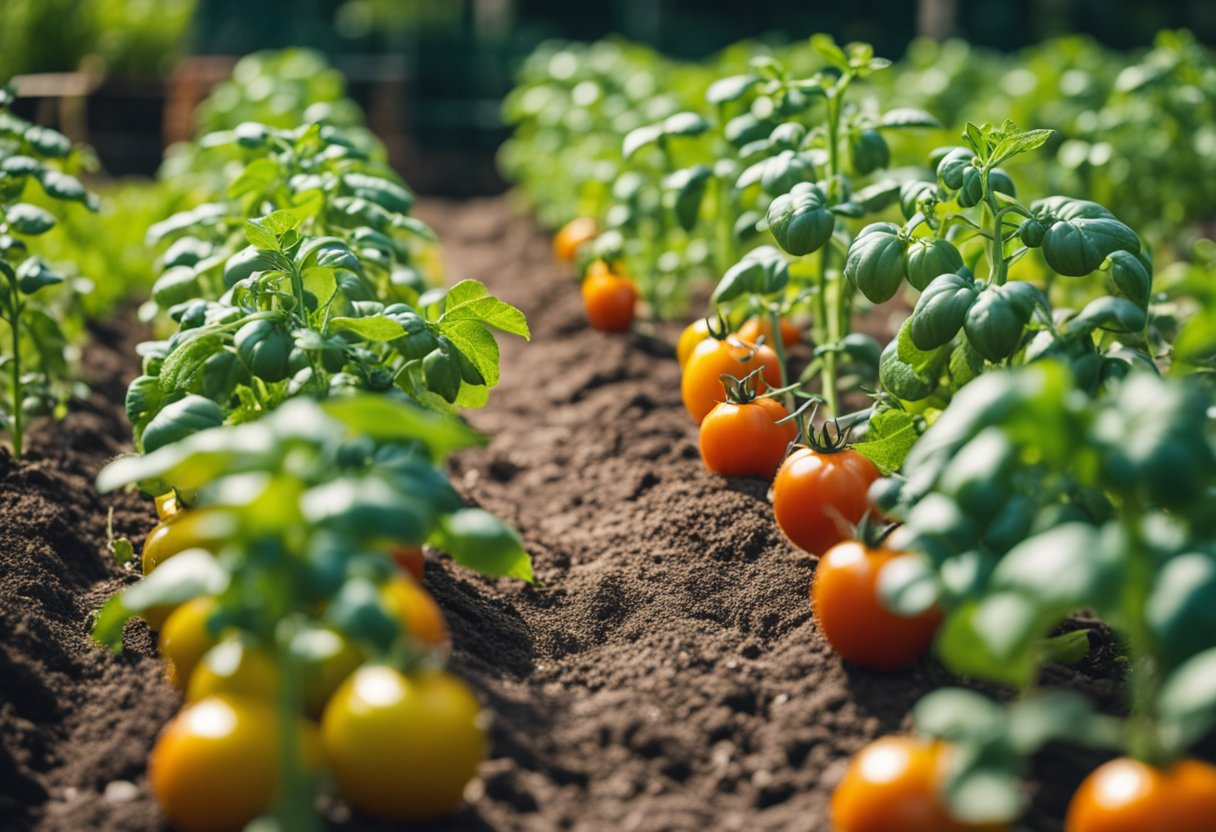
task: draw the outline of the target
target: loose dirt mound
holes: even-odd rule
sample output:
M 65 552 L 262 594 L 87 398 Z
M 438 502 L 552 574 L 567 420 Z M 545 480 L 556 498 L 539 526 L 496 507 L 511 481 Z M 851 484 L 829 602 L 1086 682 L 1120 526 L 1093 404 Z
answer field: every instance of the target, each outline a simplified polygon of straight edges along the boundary
M 844 665 L 827 651 L 812 622 L 806 598 L 814 560 L 785 543 L 772 520 L 763 482 L 722 480 L 703 470 L 693 427 L 680 405 L 678 372 L 670 347 L 643 336 L 605 336 L 585 329 L 576 283 L 552 261 L 547 239 L 499 199 L 470 204 L 422 203 L 419 212 L 443 238 L 450 278 L 476 277 L 527 313 L 535 335 L 532 345 L 504 338 L 502 385 L 472 423 L 494 437 L 488 449 L 466 453 L 453 463 L 453 479 L 467 497 L 520 527 L 536 562 L 539 586 L 478 579 L 442 560 L 429 562 L 427 580 L 447 613 L 454 637 L 453 664 L 497 714 L 491 757 L 466 809 L 433 829 L 553 830 L 826 830 L 829 796 L 851 753 L 880 734 L 906 727 L 908 709 L 924 693 L 951 680 L 931 661 L 903 674 L 879 675 Z M 38 444 L 27 465 L 0 456 L 0 738 L 0 819 L 19 814 L 12 828 L 142 830 L 162 828 L 142 775 L 147 749 L 179 700 L 161 679 L 146 627 L 132 624 L 125 655 L 113 658 L 87 642 L 87 616 L 127 578 L 104 553 L 106 509 L 114 505 L 116 532 L 135 536 L 152 523 L 150 506 L 132 495 L 98 499 L 90 479 L 129 434 L 120 412 L 121 384 L 111 383 Z M 1097 758 L 1060 750 L 1043 758 L 1026 830 L 1058 831 L 1068 795 Z M 1053 671 L 1114 708 L 1119 699 L 1105 630 L 1096 631 L 1096 655 L 1081 672 Z M 89 364 L 108 379 L 131 373 L 133 350 L 114 332 L 102 332 Z M 330 818 L 339 830 L 377 830 L 392 827 L 334 809 Z

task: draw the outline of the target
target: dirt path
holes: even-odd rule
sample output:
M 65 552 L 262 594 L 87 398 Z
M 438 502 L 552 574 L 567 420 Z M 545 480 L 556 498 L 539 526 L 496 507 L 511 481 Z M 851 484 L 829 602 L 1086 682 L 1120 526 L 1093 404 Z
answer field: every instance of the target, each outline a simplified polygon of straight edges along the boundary
M 488 408 L 470 417 L 494 441 L 455 460 L 452 477 L 465 496 L 517 524 L 535 557 L 539 587 L 477 578 L 441 559 L 428 564 L 427 580 L 449 617 L 454 639 L 453 664 L 497 714 L 491 756 L 462 813 L 428 828 L 449 830 L 826 830 L 829 796 L 851 753 L 870 739 L 905 726 L 908 709 L 925 692 L 950 680 L 930 661 L 899 675 L 880 675 L 841 665 L 816 634 L 806 598 L 814 560 L 783 541 L 772 520 L 763 482 L 720 480 L 699 463 L 695 430 L 680 405 L 678 370 L 669 348 L 639 336 L 605 336 L 585 328 L 576 283 L 553 262 L 547 237 L 500 199 L 467 204 L 422 202 L 419 212 L 443 238 L 449 278 L 477 277 L 528 314 L 535 340 L 503 339 L 503 379 Z M 54 832 L 162 829 L 142 773 L 148 748 L 179 700 L 162 680 L 145 625 L 133 623 L 124 657 L 112 657 L 88 643 L 86 618 L 125 579 L 104 552 L 106 510 L 115 505 L 117 532 L 137 536 L 152 523 L 150 505 L 132 496 L 96 498 L 90 479 L 129 434 L 120 412 L 121 378 L 135 371 L 130 331 L 101 332 L 91 360 L 102 387 L 93 401 L 35 444 L 34 466 L 17 467 L 0 453 L 0 826 Z M 1095 760 L 1078 752 L 1057 752 L 1041 761 L 1039 789 L 1024 829 L 1058 832 L 1068 794 Z M 1097 651 L 1096 682 L 1056 670 L 1111 706 L 1118 699 L 1104 650 Z M 333 826 L 343 830 L 386 830 L 392 827 L 330 808 Z

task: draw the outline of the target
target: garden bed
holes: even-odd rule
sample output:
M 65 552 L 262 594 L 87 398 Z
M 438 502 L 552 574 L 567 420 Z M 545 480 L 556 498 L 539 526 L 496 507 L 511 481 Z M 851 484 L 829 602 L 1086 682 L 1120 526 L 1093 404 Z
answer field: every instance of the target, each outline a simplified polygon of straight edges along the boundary
M 609 337 L 586 328 L 576 281 L 553 261 L 548 238 L 529 220 L 513 216 L 507 198 L 466 204 L 423 202 L 417 212 L 443 238 L 449 279 L 476 277 L 529 316 L 534 343 L 504 342 L 502 385 L 471 422 L 493 438 L 488 448 L 459 455 L 451 473 L 462 494 L 519 527 L 535 560 L 538 586 L 485 580 L 442 560 L 430 561 L 426 580 L 448 617 L 454 644 L 451 669 L 469 681 L 496 715 L 491 754 L 464 810 L 435 829 L 826 829 L 829 797 L 851 754 L 874 737 L 908 726 L 908 710 L 921 696 L 953 680 L 929 659 L 906 673 L 885 676 L 842 664 L 817 634 L 806 598 L 814 560 L 781 539 L 761 481 L 721 479 L 705 471 L 698 455 L 695 427 L 679 403 L 679 370 L 667 343 L 638 335 Z M 113 506 L 115 533 L 138 538 L 153 522 L 152 506 L 129 494 L 98 498 L 90 481 L 107 458 L 130 447 L 121 405 L 122 384 L 136 372 L 131 326 L 99 331 L 85 358 L 96 392 L 54 431 L 36 437 L 27 463 L 0 456 L 0 738 L 0 816 L 18 815 L 17 829 L 160 829 L 159 811 L 147 792 L 142 769 L 155 734 L 177 705 L 178 695 L 162 681 L 145 624 L 130 624 L 125 655 L 113 659 L 87 641 L 88 615 L 126 579 L 105 553 L 107 510 Z M 1031 809 L 1019 829 L 1059 831 L 1068 798 L 1100 757 L 1069 749 L 1051 750 L 1039 760 Z M 1051 668 L 1049 675 L 1115 708 L 1120 696 L 1106 630 L 1095 625 L 1092 656 L 1077 670 Z M 388 828 L 360 817 L 330 814 L 338 829 Z

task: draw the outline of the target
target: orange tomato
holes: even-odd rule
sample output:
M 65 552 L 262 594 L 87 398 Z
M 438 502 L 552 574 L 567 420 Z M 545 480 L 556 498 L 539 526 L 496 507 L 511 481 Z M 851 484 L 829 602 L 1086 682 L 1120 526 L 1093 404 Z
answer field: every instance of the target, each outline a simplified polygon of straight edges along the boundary
M 810 553 L 820 555 L 852 535 L 852 527 L 860 521 L 868 507 L 868 488 L 880 476 L 879 471 L 869 459 L 850 449 L 823 453 L 802 446 L 787 457 L 776 475 L 773 485 L 773 500 L 775 517 L 780 528 L 795 545 Z
M 909 737 L 889 736 L 872 742 L 854 756 L 844 777 L 832 796 L 831 815 L 834 832 L 1003 832 L 1009 828 L 1003 824 L 980 825 L 963 823 L 950 815 L 940 794 L 949 748 L 946 744 Z
M 725 402 L 717 404 L 702 421 L 700 429 L 700 448 L 703 461 L 709 470 L 727 477 L 748 477 L 771 478 L 783 459 L 790 443 L 797 436 L 797 427 L 792 421 L 781 424 L 775 423 L 788 416 L 786 409 L 774 398 L 758 398 L 746 403 Z
M 629 329 L 634 318 L 638 293 L 634 283 L 630 278 L 606 272 L 597 272 L 586 277 L 582 284 L 582 294 L 588 320 L 593 328 L 607 332 L 617 332 Z
M 441 645 L 447 641 L 448 631 L 442 614 L 433 596 L 416 581 L 406 575 L 397 575 L 388 581 L 381 590 L 383 601 L 388 612 L 400 621 L 404 633 L 429 645 Z
M 420 546 L 396 546 L 391 549 L 390 553 L 397 566 L 404 572 L 410 575 L 417 581 L 423 581 L 425 561 L 424 549 Z
M 848 541 L 837 544 L 827 551 L 817 565 L 811 585 L 811 608 L 819 628 L 835 652 L 844 659 L 871 669 L 888 671 L 902 669 L 915 663 L 928 648 L 941 622 L 941 614 L 934 610 L 914 617 L 904 617 L 890 611 L 882 603 L 878 590 L 878 579 L 883 567 L 891 561 L 906 554 L 885 549 L 873 551 L 858 541 Z
M 1084 780 L 1072 798 L 1065 822 L 1065 832 L 1211 832 L 1216 826 L 1216 767 L 1194 759 L 1184 759 L 1163 770 L 1131 758 L 1118 758 L 1099 767 Z
M 322 722 L 322 737 L 326 758 L 341 795 L 354 807 L 381 818 L 403 821 L 422 821 L 450 812 L 459 806 L 465 786 L 474 777 L 487 749 L 485 729 L 477 699 L 463 682 L 443 670 L 429 670 L 406 675 L 386 666 L 365 665 L 345 681 L 327 705 Z
M 707 339 L 711 338 L 707 319 L 700 319 L 688 325 L 682 332 L 677 343 L 677 357 L 680 368 L 685 367 L 695 347 Z
M 569 222 L 558 231 L 554 239 L 554 251 L 557 258 L 565 262 L 572 262 L 575 257 L 580 246 L 596 237 L 598 233 L 597 223 L 592 219 L 587 217 L 579 217 Z
M 781 384 L 781 369 L 775 352 L 766 345 L 757 345 L 731 337 L 721 341 L 711 338 L 700 343 L 694 348 L 684 368 L 681 385 L 682 398 L 686 408 L 696 422 L 700 423 L 716 404 L 726 400 L 725 390 L 720 377 L 725 373 L 741 379 L 758 367 L 762 368 L 761 376 L 769 388 L 778 388 Z M 759 392 L 763 392 L 763 386 L 758 385 Z
M 767 345 L 774 342 L 771 320 L 767 317 L 754 316 L 746 321 L 739 329 L 736 334 L 740 339 L 750 342 L 756 342 L 763 336 Z M 783 346 L 788 348 L 800 342 L 803 338 L 803 334 L 799 327 L 786 318 L 780 318 L 779 323 L 782 338 Z
M 244 643 L 239 637 L 233 636 L 225 639 L 206 652 L 196 666 L 186 685 L 186 701 L 197 701 L 217 695 L 230 695 L 273 703 L 279 687 L 279 673 L 271 655 L 263 648 Z
M 179 832 L 225 832 L 239 830 L 270 807 L 276 790 L 278 761 L 276 714 L 267 703 L 231 697 L 211 697 L 185 707 L 166 727 L 150 753 L 148 770 L 149 786 L 170 825 Z M 315 729 L 301 721 L 300 740 L 306 764 L 314 769 L 321 759 L 319 739 Z

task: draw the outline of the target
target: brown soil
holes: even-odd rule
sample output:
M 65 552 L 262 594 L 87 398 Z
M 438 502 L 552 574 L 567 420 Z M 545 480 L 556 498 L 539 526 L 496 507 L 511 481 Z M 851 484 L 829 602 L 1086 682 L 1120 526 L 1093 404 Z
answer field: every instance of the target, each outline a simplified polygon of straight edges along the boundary
M 806 594 L 815 560 L 788 545 L 774 525 L 762 481 L 725 481 L 706 472 L 699 460 L 695 430 L 679 403 L 678 371 L 669 345 L 643 336 L 604 336 L 585 328 L 576 284 L 552 260 L 547 239 L 499 199 L 470 204 L 422 203 L 420 213 L 444 238 L 450 278 L 476 277 L 529 314 L 534 343 L 503 339 L 503 384 L 471 422 L 494 437 L 489 447 L 455 459 L 452 477 L 466 497 L 507 518 L 522 531 L 536 562 L 539 585 L 484 580 L 436 558 L 428 563 L 427 581 L 447 613 L 454 637 L 453 668 L 473 685 L 496 716 L 492 753 L 462 813 L 427 828 L 450 830 L 826 830 L 829 797 L 852 752 L 881 734 L 907 727 L 909 710 L 921 695 L 953 680 L 930 660 L 902 674 L 875 674 L 844 664 L 829 652 L 811 620 Z M 123 449 L 127 430 L 118 405 L 121 386 L 112 382 L 51 432 L 41 434 L 26 464 L 0 456 L 0 738 L 0 827 L 45 830 L 150 830 L 163 826 L 143 780 L 144 759 L 157 731 L 179 700 L 161 679 L 146 626 L 133 624 L 121 658 L 96 649 L 87 640 L 88 614 L 128 578 L 105 555 L 106 510 L 114 506 L 116 532 L 135 536 L 152 521 L 149 505 L 132 495 L 97 498 L 90 480 L 107 458 Z M 1055 748 L 1036 762 L 1024 830 L 1059 831 L 1068 796 L 1099 756 Z M 1072 684 L 1114 709 L 1119 700 L 1110 634 L 1096 625 L 1093 656 L 1079 670 L 1051 669 L 1051 681 Z M 95 376 L 111 379 L 133 369 L 129 337 L 102 331 L 88 361 Z M 335 829 L 378 830 L 391 827 L 330 807 Z

